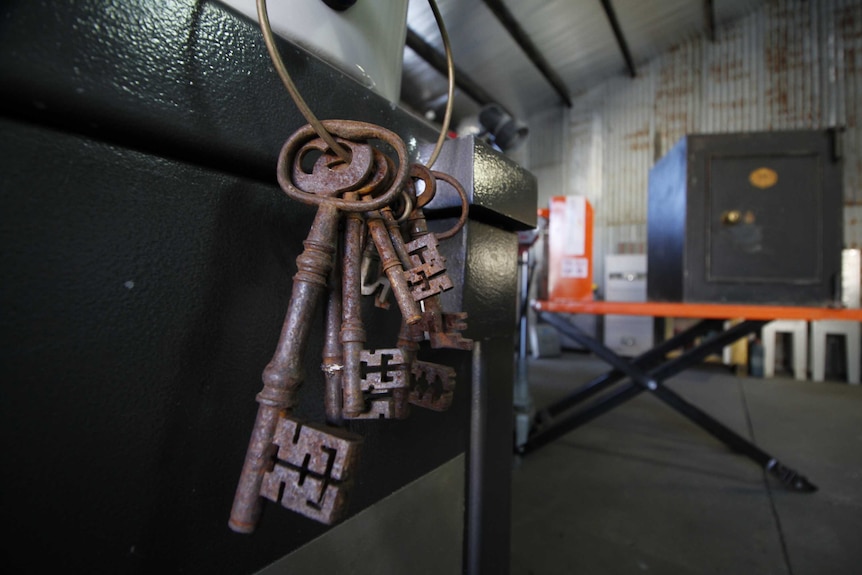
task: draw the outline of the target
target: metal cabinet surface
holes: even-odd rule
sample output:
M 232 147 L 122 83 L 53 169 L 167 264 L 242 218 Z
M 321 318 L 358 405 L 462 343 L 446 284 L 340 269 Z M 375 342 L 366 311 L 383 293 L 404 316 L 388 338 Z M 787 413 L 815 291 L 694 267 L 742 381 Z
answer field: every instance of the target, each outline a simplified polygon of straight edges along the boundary
M 700 135 L 685 136 L 650 170 L 648 198 L 648 258 L 651 272 L 648 279 L 648 298 L 653 301 L 720 302 L 828 305 L 836 299 L 840 285 L 840 263 L 843 235 L 841 162 L 836 132 L 832 130 Z
M 415 410 L 407 420 L 351 423 L 366 440 L 349 519 L 334 529 L 270 505 L 253 535 L 240 535 L 228 530 L 227 519 L 254 418 L 262 370 L 273 354 L 287 305 L 295 263 L 315 211 L 288 199 L 275 184 L 276 156 L 285 139 L 304 123 L 275 75 L 257 26 L 216 3 L 89 0 L 75 3 L 9 2 L 0 21 L 0 131 L 0 209 L 2 334 L 0 415 L 5 459 L 0 510 L 16 524 L 4 541 L 4 564 L 14 572 L 53 570 L 93 573 L 256 573 L 341 527 L 365 537 L 348 523 L 360 514 L 374 518 L 379 503 L 399 493 L 413 494 L 414 506 L 403 511 L 462 520 L 457 528 L 436 533 L 435 545 L 404 545 L 421 553 L 406 559 L 390 552 L 408 538 L 430 536 L 405 529 L 386 534 L 387 549 L 363 548 L 352 567 L 385 573 L 395 562 L 470 565 L 470 572 L 503 573 L 508 566 L 508 525 L 517 254 L 517 230 L 535 225 L 535 178 L 473 139 L 447 142 L 439 169 L 455 174 L 469 190 L 472 205 L 466 230 L 442 245 L 452 276 L 466 288 L 444 296 L 444 308 L 468 311 L 469 336 L 478 343 L 476 352 L 439 351 L 427 359 L 454 366 L 458 377 L 454 407 L 443 414 Z M 291 43 L 278 43 L 296 82 L 321 117 L 371 121 L 393 130 L 409 143 L 413 160 L 419 160 L 438 136 L 432 126 L 388 102 Z M 298 416 L 323 421 L 322 314 L 319 309 L 311 333 Z M 391 344 L 400 324 L 400 315 L 365 304 L 371 346 Z M 454 217 L 443 194 L 431 228 L 447 229 Z M 452 493 L 450 501 L 422 500 L 421 493 Z

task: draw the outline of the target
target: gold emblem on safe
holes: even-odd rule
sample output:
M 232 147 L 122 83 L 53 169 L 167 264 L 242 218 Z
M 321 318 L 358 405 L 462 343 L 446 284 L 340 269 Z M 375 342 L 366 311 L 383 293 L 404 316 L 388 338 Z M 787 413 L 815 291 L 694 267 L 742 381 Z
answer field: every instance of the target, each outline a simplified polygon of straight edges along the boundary
M 762 167 L 751 172 L 749 176 L 749 182 L 754 186 L 761 189 L 765 189 L 774 186 L 778 180 L 778 174 L 773 170 L 768 168 Z

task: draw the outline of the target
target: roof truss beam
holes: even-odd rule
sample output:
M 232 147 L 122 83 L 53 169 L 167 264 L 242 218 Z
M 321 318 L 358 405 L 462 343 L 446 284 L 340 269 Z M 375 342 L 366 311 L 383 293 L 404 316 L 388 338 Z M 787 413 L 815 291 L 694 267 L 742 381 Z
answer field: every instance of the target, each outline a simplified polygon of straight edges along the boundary
M 706 22 L 708 38 L 709 38 L 710 42 L 714 42 L 716 38 L 716 24 L 714 0 L 704 0 L 704 17 Z
M 553 69 L 514 17 L 501 0 L 483 0 L 486 5 L 548 82 L 558 94 L 567 107 L 572 107 L 571 97 L 567 87 L 561 78 Z
M 615 11 L 610 0 L 600 0 L 602 6 L 610 24 L 629 73 L 633 79 L 637 74 L 635 65 L 626 40 L 621 28 Z
M 434 47 L 426 42 L 420 35 L 408 27 L 406 35 L 406 45 L 425 61 L 446 78 L 448 78 L 448 69 L 446 57 Z M 456 66 L 454 70 L 454 80 L 455 86 L 481 106 L 494 103 L 494 100 L 488 92 Z

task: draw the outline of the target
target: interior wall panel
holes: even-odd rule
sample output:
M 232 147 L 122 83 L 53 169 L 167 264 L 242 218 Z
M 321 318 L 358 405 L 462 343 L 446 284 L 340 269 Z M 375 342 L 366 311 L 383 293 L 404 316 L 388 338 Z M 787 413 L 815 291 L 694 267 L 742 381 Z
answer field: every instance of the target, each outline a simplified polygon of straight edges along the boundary
M 701 35 L 678 44 L 647 63 L 639 65 L 637 78 L 615 77 L 575 99 L 566 124 L 565 193 L 587 195 L 596 209 L 596 261 L 601 261 L 606 253 L 636 253 L 645 250 L 648 169 L 686 133 L 721 133 L 747 131 L 840 128 L 844 160 L 845 246 L 862 247 L 862 129 L 859 119 L 862 109 L 862 4 L 857 0 L 773 0 L 746 16 L 718 29 L 714 43 Z

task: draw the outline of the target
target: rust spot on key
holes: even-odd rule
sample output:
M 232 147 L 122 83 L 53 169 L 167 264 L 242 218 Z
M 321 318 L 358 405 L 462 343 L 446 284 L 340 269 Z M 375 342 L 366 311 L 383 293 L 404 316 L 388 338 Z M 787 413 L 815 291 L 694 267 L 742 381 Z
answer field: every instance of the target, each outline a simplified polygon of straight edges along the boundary
M 359 457 L 362 441 L 362 437 L 337 428 L 326 428 L 284 416 L 279 419 L 272 442 L 278 447 L 273 468 L 264 474 L 260 495 L 314 520 L 330 525 L 339 522 L 347 512 L 349 492 Z

